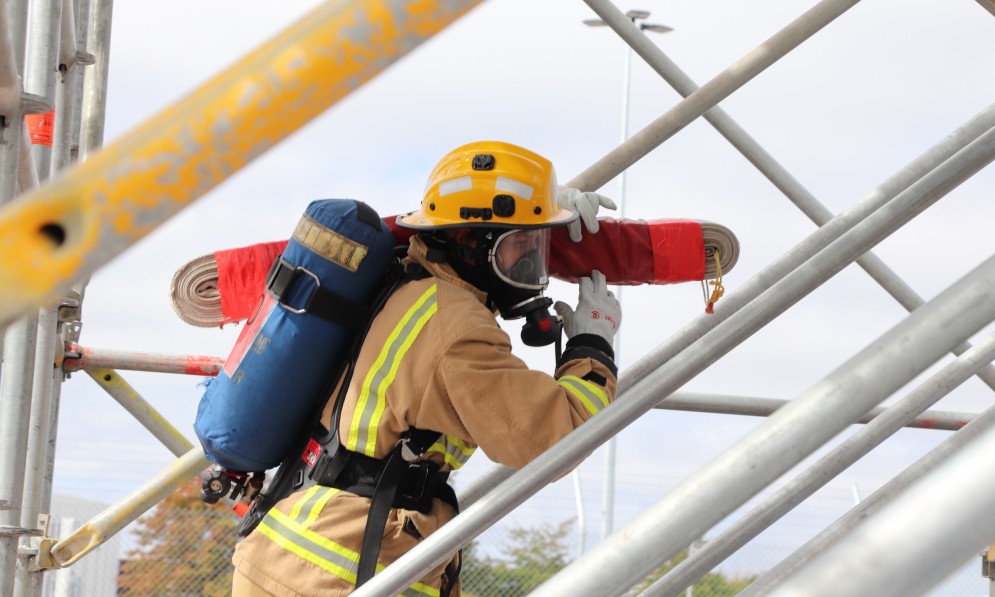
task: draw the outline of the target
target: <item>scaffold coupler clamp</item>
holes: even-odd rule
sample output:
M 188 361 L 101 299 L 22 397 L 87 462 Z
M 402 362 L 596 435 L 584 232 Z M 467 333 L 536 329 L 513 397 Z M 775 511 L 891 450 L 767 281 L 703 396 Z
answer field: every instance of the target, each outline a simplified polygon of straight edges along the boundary
M 0 527 L 0 536 L 9 535 L 28 538 L 18 545 L 17 557 L 26 560 L 26 569 L 30 572 L 37 572 L 61 567 L 57 561 L 53 558 L 51 552 L 58 540 L 48 536 L 50 518 L 48 514 L 40 514 L 38 518 L 38 527 L 32 528 Z

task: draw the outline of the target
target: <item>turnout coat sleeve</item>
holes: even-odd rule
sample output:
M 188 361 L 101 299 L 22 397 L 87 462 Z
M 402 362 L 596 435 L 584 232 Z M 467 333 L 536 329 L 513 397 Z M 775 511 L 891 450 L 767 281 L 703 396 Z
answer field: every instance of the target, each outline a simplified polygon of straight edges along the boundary
M 598 359 L 582 358 L 563 362 L 554 375 L 534 370 L 511 352 L 511 340 L 485 304 L 486 295 L 456 276 L 448 265 L 420 261 L 433 276 L 405 284 L 394 295 L 375 322 L 362 349 L 354 377 L 345 398 L 339 430 L 345 448 L 379 458 L 386 456 L 409 426 L 441 432 L 450 442 L 463 446 L 466 457 L 478 445 L 491 460 L 518 469 L 609 404 L 616 394 L 616 375 Z M 423 248 L 415 236 L 411 251 L 417 261 Z M 463 462 L 448 458 L 436 458 L 442 464 L 457 468 Z M 449 454 L 461 455 L 450 446 Z
M 460 305 L 465 298 L 454 292 L 452 297 L 440 287 L 440 312 L 447 306 L 466 315 L 453 321 L 439 321 L 444 346 L 428 392 L 440 395 L 448 402 L 471 440 L 478 445 L 491 460 L 515 468 L 520 468 L 603 408 L 615 397 L 615 378 L 601 362 L 586 358 L 564 363 L 553 377 L 546 373 L 532 370 L 520 359 L 511 353 L 510 339 L 486 309 L 472 309 L 472 305 Z M 603 385 L 589 381 L 585 377 L 603 381 Z
M 580 358 L 563 362 L 554 375 L 533 370 L 511 353 L 511 340 L 499 326 L 480 291 L 458 278 L 449 266 L 426 261 L 424 244 L 413 236 L 408 255 L 431 273 L 431 277 L 406 283 L 393 294 L 372 325 L 358 357 L 354 374 L 345 393 L 339 425 L 339 438 L 344 448 L 378 458 L 386 456 L 410 427 L 440 432 L 440 439 L 422 456 L 438 462 L 444 471 L 460 467 L 478 446 L 494 461 L 516 468 L 524 465 L 610 403 L 616 392 L 616 375 L 596 359 Z M 370 499 L 335 489 L 315 486 L 283 498 L 252 533 L 240 543 L 233 558 L 239 573 L 271 594 L 288 597 L 346 595 L 354 589 L 356 566 Z M 387 566 L 455 516 L 449 505 L 436 498 L 431 513 L 392 509 L 385 528 L 378 564 Z M 438 597 L 444 564 L 404 591 L 404 595 Z M 321 422 L 330 427 L 331 400 Z

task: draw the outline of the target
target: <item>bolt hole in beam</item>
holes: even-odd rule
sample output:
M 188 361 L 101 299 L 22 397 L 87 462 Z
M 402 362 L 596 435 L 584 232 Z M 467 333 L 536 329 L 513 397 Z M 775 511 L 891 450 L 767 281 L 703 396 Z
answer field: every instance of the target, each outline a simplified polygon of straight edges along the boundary
M 67 235 L 64 227 L 58 224 L 51 223 L 41 225 L 39 232 L 41 236 L 52 242 L 56 248 L 60 247 L 65 243 Z

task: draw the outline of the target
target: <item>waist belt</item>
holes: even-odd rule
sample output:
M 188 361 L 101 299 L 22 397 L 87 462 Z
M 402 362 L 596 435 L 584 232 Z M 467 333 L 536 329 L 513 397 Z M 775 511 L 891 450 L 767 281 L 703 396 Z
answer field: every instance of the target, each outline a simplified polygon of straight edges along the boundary
M 439 436 L 438 432 L 412 428 L 386 458 L 378 459 L 347 450 L 341 446 L 332 454 L 325 450 L 320 456 L 310 478 L 320 485 L 338 488 L 371 499 L 371 503 L 359 558 L 356 588 L 374 576 L 385 526 L 391 506 L 426 513 L 432 511 L 432 498 L 439 498 L 449 504 L 458 512 L 458 504 L 454 490 L 447 484 L 448 472 L 440 472 L 438 464 L 428 461 L 414 462 Z
M 432 498 L 439 498 L 456 507 L 455 492 L 447 483 L 449 472 L 440 472 L 438 463 L 430 461 L 408 463 L 401 457 L 393 458 L 394 453 L 384 459 L 378 459 L 344 449 L 341 445 L 333 457 L 320 458 L 311 477 L 318 485 L 333 487 L 365 497 L 373 498 L 380 483 L 396 484 L 392 507 L 428 513 L 432 507 Z M 389 476 L 397 476 L 396 481 L 388 481 Z

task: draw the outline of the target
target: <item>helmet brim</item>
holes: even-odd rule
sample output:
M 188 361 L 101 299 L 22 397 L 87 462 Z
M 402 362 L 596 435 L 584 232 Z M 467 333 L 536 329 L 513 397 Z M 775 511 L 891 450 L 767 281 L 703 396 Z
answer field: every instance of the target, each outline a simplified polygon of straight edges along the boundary
M 452 228 L 479 228 L 512 229 L 550 228 L 568 225 L 579 218 L 579 214 L 561 207 L 556 214 L 543 222 L 538 224 L 512 223 L 504 222 L 496 218 L 485 220 L 478 219 L 470 220 L 461 219 L 457 220 L 441 221 L 436 217 L 427 215 L 423 210 L 418 210 L 396 217 L 397 225 L 405 228 L 417 230 L 434 230 Z

